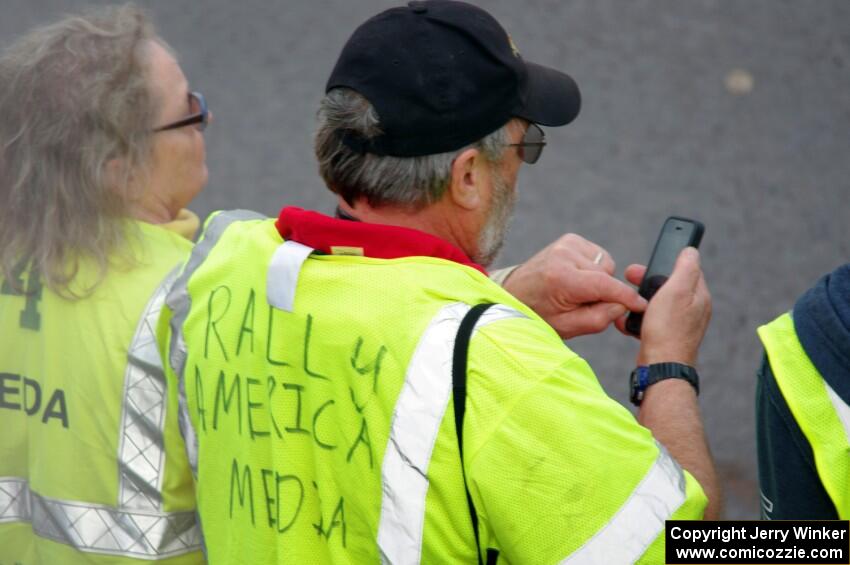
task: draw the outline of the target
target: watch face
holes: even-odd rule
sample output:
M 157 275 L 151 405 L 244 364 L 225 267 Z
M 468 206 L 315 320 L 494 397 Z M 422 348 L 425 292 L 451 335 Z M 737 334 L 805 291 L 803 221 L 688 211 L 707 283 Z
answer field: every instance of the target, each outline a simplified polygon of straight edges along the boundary
M 630 401 L 637 406 L 639 406 L 645 394 L 646 388 L 653 382 L 650 376 L 650 368 L 647 366 L 637 366 L 632 372 L 630 376 Z

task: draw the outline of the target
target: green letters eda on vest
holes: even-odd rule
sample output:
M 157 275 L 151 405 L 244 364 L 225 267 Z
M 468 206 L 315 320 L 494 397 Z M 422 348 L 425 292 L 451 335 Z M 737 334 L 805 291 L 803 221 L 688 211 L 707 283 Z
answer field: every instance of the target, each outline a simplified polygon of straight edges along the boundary
M 68 411 L 64 392 L 61 388 L 45 392 L 37 381 L 20 375 L 8 373 L 0 373 L 0 409 L 24 411 L 27 416 L 38 418 L 42 424 L 47 424 L 54 420 L 64 428 L 69 428 Z

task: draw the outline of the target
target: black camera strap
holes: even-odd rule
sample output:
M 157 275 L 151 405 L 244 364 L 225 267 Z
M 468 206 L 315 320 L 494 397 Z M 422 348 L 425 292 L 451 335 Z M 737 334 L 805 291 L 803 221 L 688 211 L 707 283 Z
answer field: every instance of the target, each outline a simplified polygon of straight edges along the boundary
M 481 556 L 477 513 L 468 487 L 463 460 L 463 424 L 465 411 L 468 351 L 471 337 L 477 321 L 492 304 L 478 304 L 470 309 L 461 322 L 456 338 L 453 354 L 452 376 L 453 384 L 453 398 L 456 429 L 462 473 L 468 506 L 472 523 L 475 538 L 476 550 L 479 565 L 484 565 Z M 495 565 L 498 559 L 499 551 L 494 549 L 487 549 L 487 565 Z

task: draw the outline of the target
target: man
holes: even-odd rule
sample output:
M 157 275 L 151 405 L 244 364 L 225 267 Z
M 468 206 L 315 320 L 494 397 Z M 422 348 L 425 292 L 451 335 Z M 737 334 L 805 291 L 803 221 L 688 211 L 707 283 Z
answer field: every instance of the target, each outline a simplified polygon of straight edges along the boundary
M 516 195 L 516 179 L 522 162 L 535 163 L 546 143 L 540 125 L 563 126 L 577 116 L 580 94 L 566 74 L 525 62 L 504 29 L 485 11 L 459 2 L 417 2 L 379 14 L 359 27 L 346 45 L 329 80 L 319 113 L 316 152 L 324 182 L 339 196 L 337 218 L 289 207 L 274 221 L 243 211 L 215 214 L 168 297 L 158 329 L 172 394 L 179 397 L 180 417 L 197 480 L 198 507 L 210 563 L 387 563 L 490 562 L 543 563 L 561 561 L 620 563 L 662 560 L 664 519 L 716 517 L 717 486 L 698 413 L 692 367 L 710 315 L 710 300 L 694 249 L 683 252 L 670 279 L 646 310 L 635 391 L 643 426 L 604 393 L 586 363 L 563 345 L 560 337 L 534 310 L 493 283 L 483 274 L 500 247 Z M 614 265 L 607 255 L 584 240 L 572 239 L 574 272 L 581 281 L 606 280 Z M 565 250 L 561 241 L 510 276 L 528 302 L 550 315 L 559 305 L 546 304 L 545 283 L 527 284 L 546 259 Z M 587 288 L 583 299 L 568 295 L 564 304 L 597 301 Z M 475 322 L 467 316 L 482 304 L 495 304 Z M 637 282 L 643 269 L 633 265 L 626 277 Z
M 765 357 L 758 375 L 757 400 L 757 430 L 762 516 L 767 519 L 850 519 L 850 489 L 846 480 L 850 470 L 846 457 L 850 444 L 850 357 L 850 263 L 824 276 L 819 282 L 800 297 L 792 311 L 759 328 L 758 332 L 765 349 Z

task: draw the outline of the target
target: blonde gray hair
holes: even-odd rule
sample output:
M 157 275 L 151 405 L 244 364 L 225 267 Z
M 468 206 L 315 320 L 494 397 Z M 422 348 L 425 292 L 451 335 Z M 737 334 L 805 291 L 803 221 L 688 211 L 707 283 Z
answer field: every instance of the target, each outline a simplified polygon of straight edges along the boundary
M 336 88 L 327 93 L 320 104 L 314 147 L 319 164 L 319 171 L 327 186 L 351 205 L 359 198 L 364 197 L 371 206 L 394 205 L 416 210 L 439 201 L 449 184 L 452 164 L 459 153 L 466 149 L 431 155 L 412 157 L 383 156 L 369 153 L 358 153 L 341 142 L 341 133 L 350 131 L 367 140 L 381 134 L 380 119 L 374 107 L 360 94 L 350 89 Z M 470 146 L 479 149 L 492 164 L 498 164 L 508 140 L 507 124 Z
M 129 249 L 127 221 L 138 184 L 129 181 L 143 172 L 150 158 L 155 105 L 149 86 L 144 45 L 151 40 L 159 41 L 146 14 L 131 4 L 100 9 L 83 16 L 75 16 L 32 30 L 0 54 L 0 266 L 5 279 L 14 283 L 13 273 L 26 265 L 52 290 L 68 297 L 78 297 L 91 291 L 93 287 L 82 293 L 68 289 L 85 256 L 93 259 L 99 270 L 98 282 L 105 276 L 113 252 Z M 124 165 L 117 174 L 106 166 L 115 158 Z

